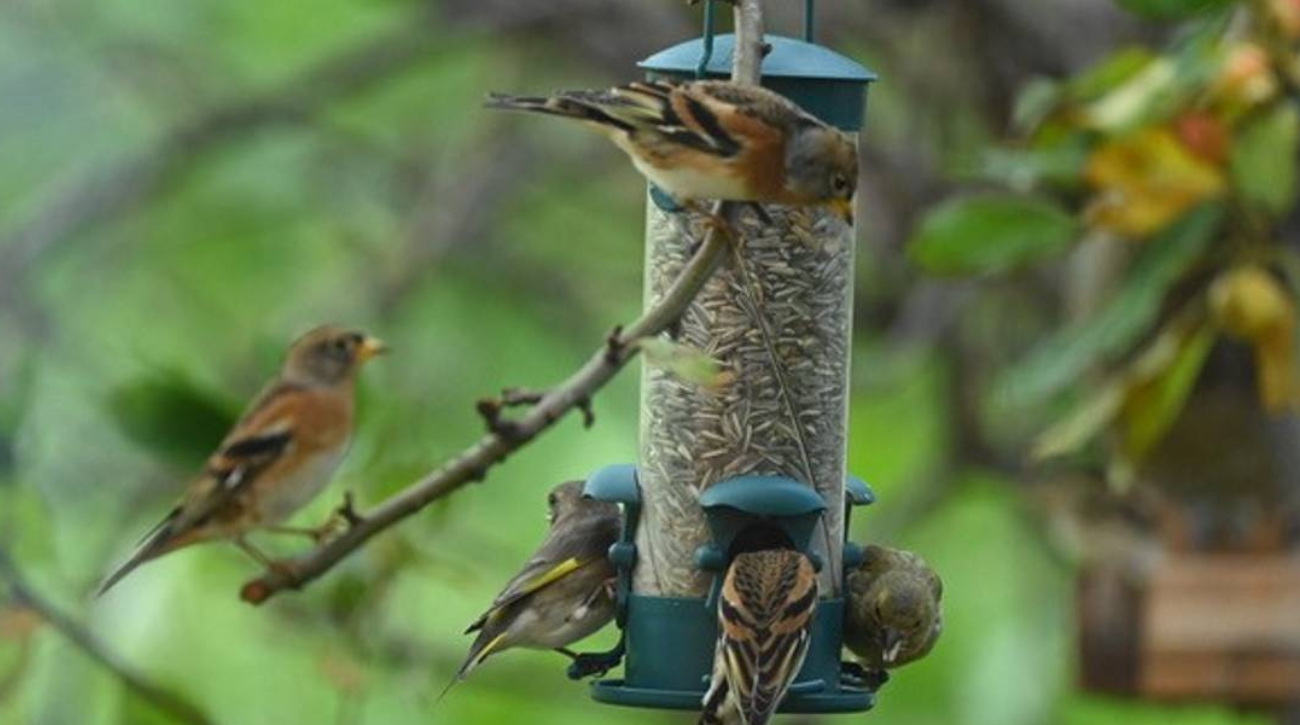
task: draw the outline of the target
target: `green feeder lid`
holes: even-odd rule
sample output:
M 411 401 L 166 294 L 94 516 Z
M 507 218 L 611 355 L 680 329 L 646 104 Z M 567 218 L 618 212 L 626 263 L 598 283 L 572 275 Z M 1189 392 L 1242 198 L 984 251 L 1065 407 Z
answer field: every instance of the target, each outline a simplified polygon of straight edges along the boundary
M 765 35 L 763 40 L 771 45 L 771 51 L 763 58 L 762 73 L 765 78 L 792 78 L 816 80 L 849 81 L 865 84 L 877 80 L 876 74 L 855 61 L 823 46 L 784 36 Z M 638 66 L 648 71 L 678 74 L 683 73 L 695 74 L 704 50 L 703 38 L 696 38 L 665 49 L 641 61 Z M 725 76 L 730 74 L 735 37 L 731 34 L 715 35 L 712 55 L 705 70 L 709 75 Z
M 762 81 L 764 86 L 791 99 L 812 115 L 844 131 L 856 132 L 863 127 L 868 84 L 877 79 L 877 75 L 855 61 L 817 44 L 783 36 L 765 35 L 764 40 L 772 47 L 762 62 Z M 666 76 L 678 79 L 697 78 L 702 70 L 705 77 L 724 78 L 730 74 L 735 35 L 714 35 L 711 51 L 702 38 L 687 41 L 661 51 L 640 62 L 639 66 L 651 76 Z M 707 53 L 709 59 L 701 69 L 701 62 Z
M 876 496 L 873 490 L 862 479 L 849 474 L 846 478 L 846 494 L 849 504 L 854 506 L 875 504 Z
M 584 485 L 584 495 L 600 501 L 636 505 L 640 505 L 640 493 L 636 476 L 636 466 L 631 464 L 617 464 L 601 468 L 589 476 Z
M 823 511 L 826 507 L 823 499 L 815 490 L 792 479 L 780 476 L 745 475 L 733 478 L 714 484 L 702 493 L 699 500 L 701 507 L 707 510 L 724 506 L 757 516 L 795 516 Z

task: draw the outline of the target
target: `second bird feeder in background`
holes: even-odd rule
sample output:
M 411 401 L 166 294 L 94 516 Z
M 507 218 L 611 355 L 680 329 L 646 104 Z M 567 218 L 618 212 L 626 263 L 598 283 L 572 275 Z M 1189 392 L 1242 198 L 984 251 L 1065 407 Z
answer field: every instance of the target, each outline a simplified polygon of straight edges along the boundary
M 716 591 L 733 553 L 733 539 L 764 529 L 808 554 L 819 567 L 822 594 L 807 662 L 779 710 L 783 712 L 836 712 L 866 710 L 874 703 L 874 693 L 841 674 L 842 586 L 845 565 L 856 563 L 856 548 L 845 543 L 848 506 L 872 501 L 866 485 L 846 475 L 846 433 L 853 303 L 854 231 L 820 208 L 767 205 L 770 222 L 747 210 L 736 225 L 738 249 L 734 249 L 684 314 L 676 339 L 714 358 L 730 373 L 728 383 L 709 389 L 647 365 L 643 374 L 640 460 L 637 466 L 613 466 L 593 474 L 586 487 L 590 496 L 623 502 L 628 516 L 623 539 L 611 553 L 621 572 L 619 623 L 625 634 L 624 677 L 594 682 L 593 697 L 606 703 L 696 710 L 708 684 L 716 638 Z M 767 35 L 770 50 L 762 62 L 762 82 L 825 121 L 853 135 L 862 129 L 868 84 L 876 77 L 856 62 L 810 42 Z M 646 305 L 652 305 L 679 275 L 707 231 L 702 216 L 684 213 L 653 188 L 647 206 Z M 650 78 L 728 77 L 734 36 L 713 36 L 706 36 L 665 50 L 640 63 Z

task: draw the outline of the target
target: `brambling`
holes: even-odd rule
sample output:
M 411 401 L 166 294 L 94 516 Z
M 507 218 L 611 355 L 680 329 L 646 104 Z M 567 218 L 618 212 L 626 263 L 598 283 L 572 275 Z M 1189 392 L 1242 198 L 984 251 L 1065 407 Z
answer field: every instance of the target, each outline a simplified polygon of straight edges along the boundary
M 801 668 L 809 647 L 811 628 L 818 601 L 818 583 L 813 565 L 805 555 L 791 550 L 773 549 L 738 554 L 729 567 L 719 596 L 718 613 L 719 632 L 711 684 L 704 697 L 700 725 L 721 724 L 765 725 L 775 712 Z
M 133 554 L 104 580 L 96 596 L 101 595 L 141 564 L 175 550 L 201 542 L 228 538 L 264 566 L 277 566 L 244 538 L 254 528 L 283 533 L 318 534 L 315 530 L 280 526 L 281 522 L 303 507 L 325 487 L 345 454 L 353 424 L 353 389 L 356 372 L 364 362 L 387 349 L 381 341 L 360 332 L 324 325 L 309 332 L 293 343 L 277 377 L 262 390 L 208 460 L 204 471 L 192 481 L 180 503 L 146 535 Z
M 897 667 L 920 658 L 930 651 L 942 630 L 942 581 L 918 554 L 876 545 L 865 546 L 863 562 L 846 576 L 847 601 L 844 642 L 868 670 L 878 672 Z
M 562 91 L 546 98 L 491 94 L 487 107 L 537 112 L 580 120 L 603 132 L 626 154 L 641 173 L 680 204 L 696 209 L 703 200 L 714 200 L 825 206 L 850 224 L 858 173 L 857 151 L 851 137 L 817 119 L 781 95 L 761 87 L 723 81 L 663 82 L 636 82 L 606 90 Z
M 548 495 L 550 526 L 546 536 L 519 573 L 510 580 L 486 612 L 467 628 L 465 633 L 478 632 L 466 658 L 443 695 L 491 655 L 513 647 L 557 650 L 571 657 L 577 657 L 565 647 L 596 632 L 612 620 L 616 611 L 613 590 L 616 572 L 606 553 L 620 535 L 621 515 L 617 505 L 583 497 L 583 481 L 571 481 L 556 486 Z

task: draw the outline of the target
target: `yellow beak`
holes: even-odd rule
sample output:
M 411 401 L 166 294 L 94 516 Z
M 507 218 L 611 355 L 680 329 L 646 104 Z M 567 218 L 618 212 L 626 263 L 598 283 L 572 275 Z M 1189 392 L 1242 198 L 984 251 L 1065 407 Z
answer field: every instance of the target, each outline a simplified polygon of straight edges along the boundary
M 389 352 L 389 347 L 382 341 L 373 337 L 365 337 L 357 351 L 357 358 L 358 362 L 364 362 L 374 357 Z
M 851 226 L 854 219 L 854 205 L 852 199 L 846 199 L 841 198 L 830 201 L 826 205 L 831 212 Z

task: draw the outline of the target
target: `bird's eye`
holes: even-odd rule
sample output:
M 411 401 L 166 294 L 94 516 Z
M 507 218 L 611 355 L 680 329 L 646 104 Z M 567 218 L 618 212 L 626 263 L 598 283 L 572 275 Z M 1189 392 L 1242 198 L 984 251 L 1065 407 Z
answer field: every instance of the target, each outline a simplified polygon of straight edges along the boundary
M 556 494 L 552 493 L 548 495 L 548 507 L 554 508 L 557 504 L 557 499 Z
M 838 194 L 842 194 L 848 190 L 848 181 L 843 175 L 837 174 L 831 178 L 832 190 Z

